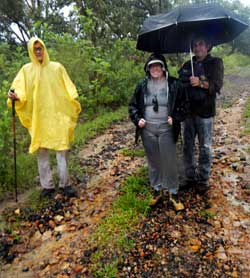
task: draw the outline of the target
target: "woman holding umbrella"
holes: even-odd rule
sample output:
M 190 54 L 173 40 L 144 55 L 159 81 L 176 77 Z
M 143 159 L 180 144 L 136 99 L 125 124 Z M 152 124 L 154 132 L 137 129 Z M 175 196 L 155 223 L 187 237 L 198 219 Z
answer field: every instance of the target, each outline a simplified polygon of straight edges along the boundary
M 136 140 L 141 136 L 148 163 L 148 169 L 150 184 L 154 191 L 155 199 L 155 203 L 159 200 L 163 191 L 169 193 L 170 200 L 177 211 L 185 209 L 183 205 L 179 200 L 178 195 L 179 185 L 177 171 L 176 146 L 176 142 L 178 138 L 180 125 L 180 107 L 177 107 L 178 102 L 180 105 L 184 95 L 182 86 L 175 78 L 168 76 L 168 70 L 164 56 L 159 54 L 152 54 L 148 59 L 144 68 L 146 76 L 137 86 L 129 104 L 129 114 L 131 119 L 136 126 Z

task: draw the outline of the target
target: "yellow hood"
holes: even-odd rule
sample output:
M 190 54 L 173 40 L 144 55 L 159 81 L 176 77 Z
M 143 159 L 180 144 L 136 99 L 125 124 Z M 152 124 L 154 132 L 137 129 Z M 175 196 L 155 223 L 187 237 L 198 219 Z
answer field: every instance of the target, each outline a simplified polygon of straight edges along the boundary
M 48 64 L 50 61 L 48 53 L 45 45 L 43 41 L 40 39 L 36 37 L 32 37 L 29 41 L 28 44 L 28 51 L 31 62 L 36 65 L 40 65 L 44 66 Z M 44 49 L 44 55 L 42 64 L 39 63 L 35 55 L 33 50 L 34 44 L 34 43 L 39 42 L 40 42 Z

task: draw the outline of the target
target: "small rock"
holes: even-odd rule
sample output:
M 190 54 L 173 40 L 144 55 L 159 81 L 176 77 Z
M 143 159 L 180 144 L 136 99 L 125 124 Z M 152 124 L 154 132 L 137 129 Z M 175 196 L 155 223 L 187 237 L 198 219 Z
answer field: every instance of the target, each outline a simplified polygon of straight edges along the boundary
M 216 251 L 215 256 L 219 259 L 223 260 L 227 260 L 227 255 L 226 255 L 224 247 L 221 245 Z
M 61 226 L 58 226 L 55 228 L 55 232 L 64 232 L 66 229 L 66 225 L 59 225 Z
M 14 212 L 16 215 L 20 215 L 20 209 L 19 208 L 14 211 Z
M 49 223 L 49 225 L 53 230 L 56 226 L 56 224 L 53 220 L 49 220 L 48 225 Z
M 51 231 L 47 231 L 43 233 L 42 237 L 42 241 L 45 241 L 50 239 L 52 235 L 52 232 Z
M 73 269 L 76 273 L 80 273 L 83 269 L 83 266 L 81 265 L 75 265 L 73 268 Z
M 55 221 L 58 225 L 64 218 L 64 216 L 58 215 L 57 214 L 54 218 Z

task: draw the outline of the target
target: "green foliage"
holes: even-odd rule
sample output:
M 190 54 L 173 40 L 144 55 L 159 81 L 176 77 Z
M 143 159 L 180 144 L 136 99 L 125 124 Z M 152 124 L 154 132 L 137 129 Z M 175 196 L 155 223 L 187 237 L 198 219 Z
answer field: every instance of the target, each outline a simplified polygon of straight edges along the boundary
M 235 73 L 239 72 L 242 67 L 246 69 L 241 73 L 249 74 L 249 68 L 248 70 L 250 63 L 250 57 L 244 55 L 240 53 L 233 53 L 235 54 L 224 56 L 223 59 L 225 69 L 225 73 L 227 74 L 231 73 Z
M 144 157 L 145 155 L 145 153 L 144 149 L 130 149 L 124 148 L 126 149 L 122 149 L 121 152 L 124 156 L 135 157 Z
M 49 202 L 49 199 L 47 198 L 41 198 L 40 193 L 41 193 L 40 191 L 36 189 L 33 189 L 29 191 L 28 195 L 27 204 L 26 204 L 32 212 L 36 212 L 43 208 L 47 206 Z
M 91 41 L 82 39 L 75 40 L 75 38 L 69 34 L 65 34 L 61 35 L 53 33 L 45 29 L 44 34 L 45 41 L 49 52 L 51 60 L 55 60 L 61 62 L 66 68 L 71 78 L 76 85 L 79 93 L 79 99 L 82 105 L 84 112 L 83 116 L 85 120 L 96 117 L 97 110 L 112 110 L 120 106 L 127 104 L 137 82 L 144 75 L 141 60 L 143 60 L 143 54 L 135 52 L 135 42 L 126 39 L 122 40 L 116 40 L 109 49 L 98 47 L 94 47 Z
M 217 214 L 208 210 L 202 210 L 199 212 L 200 216 L 207 218 L 214 218 L 216 215 Z
M 103 112 L 103 114 L 98 115 L 94 120 L 81 124 L 78 125 L 75 131 L 75 136 L 74 145 L 80 147 L 85 144 L 88 140 L 94 137 L 98 134 L 99 134 L 106 129 L 113 123 L 117 121 L 121 120 L 127 117 L 127 107 L 123 106 L 114 112 Z
M 248 99 L 245 106 L 244 113 L 243 115 L 245 119 L 249 119 L 250 117 L 250 99 Z
M 0 183 L 1 187 L 0 187 L 2 192 L 10 189 L 9 186 L 11 184 L 12 178 L 12 167 L 13 169 L 11 162 L 13 162 L 9 159 L 5 159 L 13 156 L 13 154 L 11 146 L 13 145 L 11 139 L 13 138 L 11 132 L 11 118 L 7 108 L 6 99 L 7 101 L 5 86 L 0 92 L 0 105 L 2 109 L 0 109 L 0 120 L 1 118 L 0 125 L 0 154 L 1 152 L 0 161 Z M 3 108 L 4 106 L 5 108 L 4 110 Z
M 94 277 L 99 278 L 116 278 L 118 273 L 117 268 L 117 262 L 115 261 L 109 264 L 108 263 L 104 265 L 105 266 L 99 268 L 94 271 Z

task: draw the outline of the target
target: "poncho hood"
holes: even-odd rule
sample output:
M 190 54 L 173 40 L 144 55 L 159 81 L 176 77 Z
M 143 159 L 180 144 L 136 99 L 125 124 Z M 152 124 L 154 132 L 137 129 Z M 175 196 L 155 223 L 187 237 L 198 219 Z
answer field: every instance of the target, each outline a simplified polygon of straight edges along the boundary
M 33 64 L 38 65 L 44 66 L 48 64 L 50 62 L 49 55 L 47 51 L 46 47 L 43 41 L 37 37 L 33 37 L 29 40 L 28 45 L 28 51 L 30 59 Z M 44 49 L 44 53 L 43 62 L 41 63 L 38 61 L 34 53 L 34 45 L 37 41 L 38 42 L 42 45 Z

